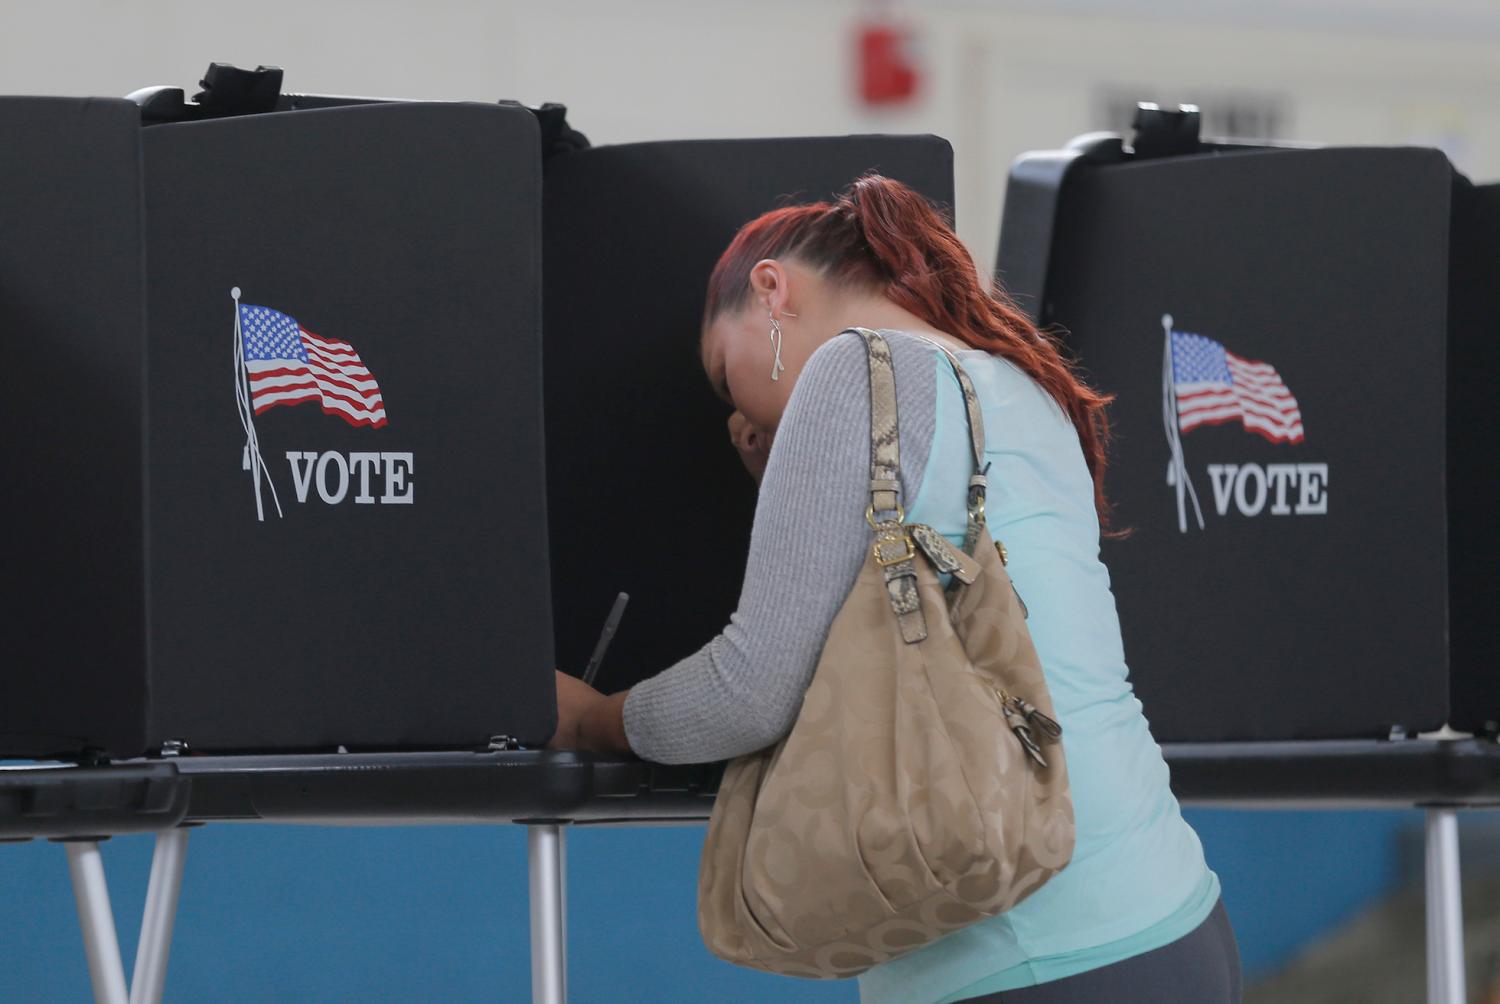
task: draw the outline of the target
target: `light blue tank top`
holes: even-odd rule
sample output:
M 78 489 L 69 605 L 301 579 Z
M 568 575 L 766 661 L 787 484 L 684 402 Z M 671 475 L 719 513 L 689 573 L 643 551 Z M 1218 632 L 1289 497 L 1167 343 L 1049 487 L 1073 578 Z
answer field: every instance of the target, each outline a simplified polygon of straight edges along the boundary
M 1184 936 L 1206 918 L 1219 898 L 1219 877 L 1207 866 L 1198 836 L 1180 814 L 1164 761 L 1130 683 L 1108 571 L 1099 559 L 1099 532 L 1091 480 L 1075 428 L 1057 403 L 1021 369 L 1000 356 L 974 349 L 958 355 L 982 402 L 989 473 L 986 518 L 991 535 L 1008 549 L 1008 571 L 1030 612 L 1027 624 L 1042 663 L 1059 722 L 1075 811 L 1076 845 L 1070 864 L 1018 905 L 860 975 L 861 1004 L 948 1004 L 969 997 L 1046 982 L 1146 952 Z M 966 519 L 964 499 L 973 464 L 960 388 L 948 362 L 936 349 L 936 431 L 921 490 L 908 507 L 908 522 L 927 523 L 961 545 Z

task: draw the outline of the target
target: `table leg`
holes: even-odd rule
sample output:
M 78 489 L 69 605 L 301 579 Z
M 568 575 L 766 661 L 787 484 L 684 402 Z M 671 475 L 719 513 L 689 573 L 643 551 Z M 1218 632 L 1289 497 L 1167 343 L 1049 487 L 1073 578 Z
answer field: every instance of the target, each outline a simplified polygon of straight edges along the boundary
M 1435 808 L 1427 810 L 1426 831 L 1426 903 L 1428 1004 L 1466 1004 L 1466 991 L 1457 812 L 1450 808 Z
M 98 843 L 94 841 L 66 841 L 65 846 L 78 911 L 95 1004 L 128 1004 L 125 977 Z
M 131 978 L 129 1004 L 160 1004 L 163 993 L 168 959 L 188 840 L 188 829 L 179 827 L 158 834 L 155 845 L 137 954 Z
M 528 824 L 528 846 L 533 1004 L 566 1004 L 565 967 L 565 929 L 563 920 L 562 829 L 561 824 Z
M 567 829 L 559 827 L 557 842 L 558 846 L 558 859 L 559 917 L 558 928 L 561 933 L 560 942 L 560 957 L 562 992 L 562 998 L 565 1003 L 568 999 L 567 922 Z

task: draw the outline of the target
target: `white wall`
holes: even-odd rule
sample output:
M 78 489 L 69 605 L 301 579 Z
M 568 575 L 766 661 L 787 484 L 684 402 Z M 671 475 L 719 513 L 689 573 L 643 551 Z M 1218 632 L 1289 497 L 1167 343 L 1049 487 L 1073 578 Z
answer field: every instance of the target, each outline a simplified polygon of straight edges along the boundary
M 266 0 L 242 5 L 190 0 L 0 0 L 0 93 L 121 94 L 153 82 L 193 87 L 209 60 L 282 65 L 291 90 L 433 98 L 556 100 L 570 105 L 572 121 L 597 143 L 672 137 L 930 131 L 951 139 L 957 153 L 960 230 L 984 268 L 993 260 L 1005 172 L 1014 156 L 1101 126 L 1106 94 L 1200 102 L 1207 111 L 1230 99 L 1279 104 L 1284 138 L 1346 144 L 1418 142 L 1441 145 L 1476 178 L 1500 178 L 1500 8 L 1486 0 L 1264 0 L 1256 4 L 1214 0 L 1055 0 L 1051 4 L 942 0 L 893 7 L 920 30 L 927 85 L 920 100 L 898 112 L 871 112 L 855 101 L 851 58 L 854 23 L 865 6 L 855 0 L 635 0 L 623 4 L 601 0 Z

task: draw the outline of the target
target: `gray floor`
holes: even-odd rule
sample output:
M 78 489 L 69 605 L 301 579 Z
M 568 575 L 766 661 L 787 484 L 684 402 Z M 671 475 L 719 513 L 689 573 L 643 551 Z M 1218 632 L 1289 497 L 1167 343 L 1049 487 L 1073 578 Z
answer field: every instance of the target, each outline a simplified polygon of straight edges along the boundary
M 1426 999 L 1424 895 L 1420 883 L 1409 883 L 1404 889 L 1320 940 L 1282 972 L 1246 986 L 1245 1004 L 1415 1004 Z M 1500 1004 L 1500 868 L 1479 869 L 1465 865 L 1464 895 L 1466 972 L 1469 1004 Z

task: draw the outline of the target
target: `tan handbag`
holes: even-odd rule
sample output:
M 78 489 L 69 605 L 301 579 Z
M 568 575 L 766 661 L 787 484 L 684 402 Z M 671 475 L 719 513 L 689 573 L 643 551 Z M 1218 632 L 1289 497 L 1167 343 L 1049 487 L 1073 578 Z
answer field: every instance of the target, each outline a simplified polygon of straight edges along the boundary
M 943 347 L 964 391 L 975 463 L 968 500 L 968 527 L 962 552 L 929 527 L 905 524 L 900 506 L 896 401 L 890 347 L 874 330 L 856 328 L 869 355 L 872 411 L 871 551 L 833 624 L 793 728 L 782 741 L 726 764 L 700 859 L 698 914 L 701 936 L 714 955 L 737 964 L 789 976 L 821 978 L 851 977 L 1019 903 L 1069 862 L 1074 846 L 1073 807 L 1051 699 L 1025 621 L 1025 609 L 1006 571 L 1004 546 L 992 543 L 983 519 L 986 486 L 982 419 L 976 394 L 956 356 Z M 946 594 L 937 572 L 954 575 Z

